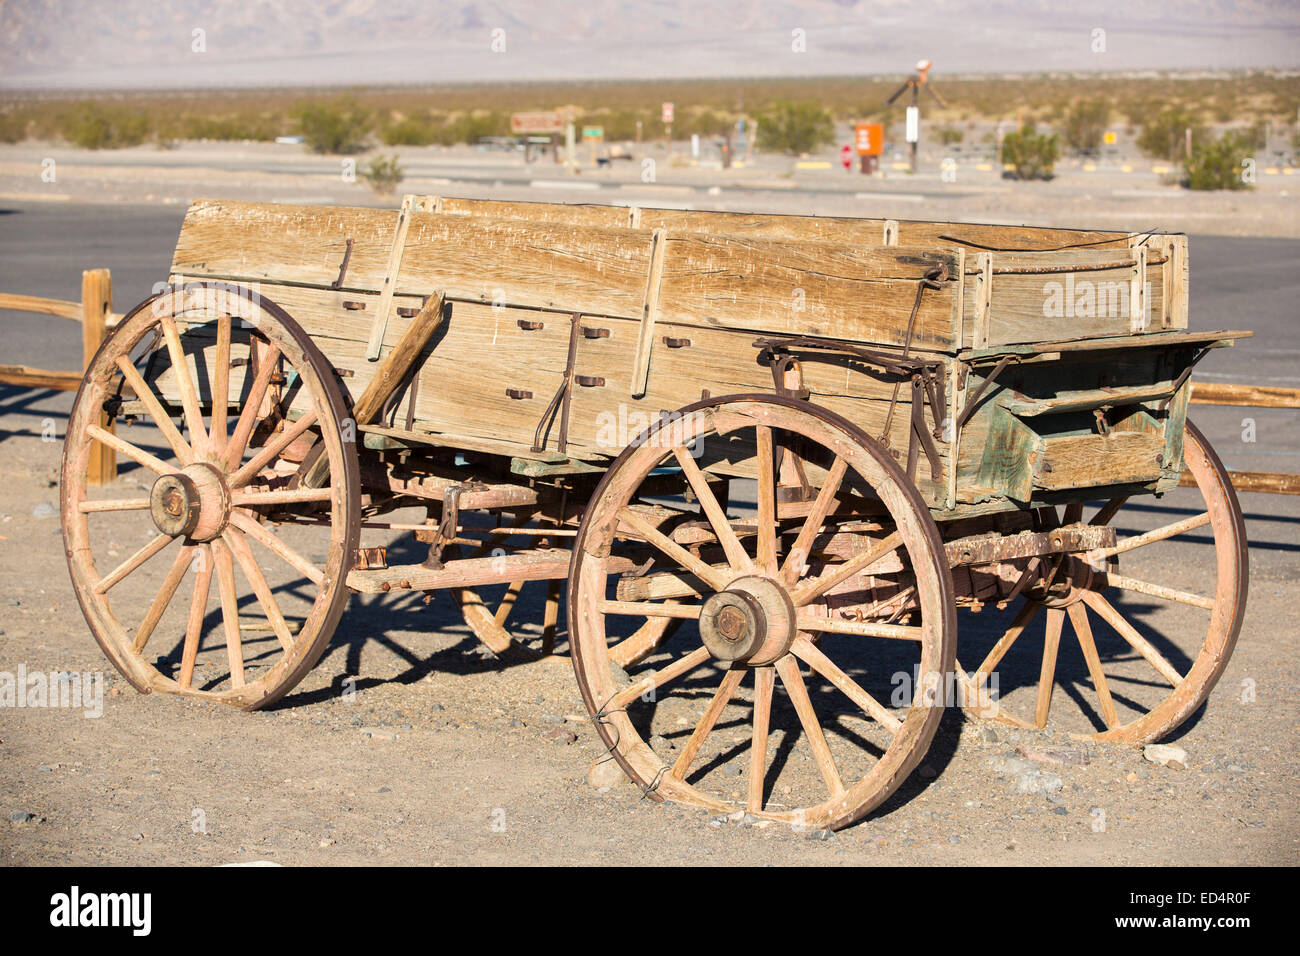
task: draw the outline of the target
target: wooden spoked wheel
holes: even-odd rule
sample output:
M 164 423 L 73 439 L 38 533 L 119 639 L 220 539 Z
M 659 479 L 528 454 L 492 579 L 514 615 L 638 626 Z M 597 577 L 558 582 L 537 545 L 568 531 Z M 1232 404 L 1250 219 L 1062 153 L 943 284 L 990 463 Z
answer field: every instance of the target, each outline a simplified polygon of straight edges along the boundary
M 592 496 L 576 541 L 570 576 L 569 619 L 575 669 L 583 696 L 605 745 L 630 777 L 649 794 L 725 812 L 737 810 L 811 827 L 837 828 L 856 820 L 889 797 L 923 756 L 941 719 L 943 675 L 950 673 L 955 637 L 954 597 L 938 531 L 917 491 L 888 454 L 852 424 L 810 404 L 783 397 L 753 395 L 706 399 L 658 422 L 618 457 Z M 909 622 L 829 616 L 826 595 L 843 591 L 864 574 L 889 577 L 912 596 Z M 624 685 L 611 674 L 610 659 L 656 617 L 682 621 L 678 635 L 662 642 Z M 753 508 L 721 504 L 715 478 L 724 475 L 756 479 Z
M 1022 727 L 1044 728 L 1050 718 L 1083 737 L 1140 744 L 1156 741 L 1176 728 L 1204 702 L 1226 668 L 1243 621 L 1248 584 L 1247 542 L 1244 521 L 1228 473 L 1200 431 L 1188 421 L 1184 436 L 1184 461 L 1196 488 L 1166 495 L 1165 506 L 1150 498 L 1114 498 L 1086 517 L 1082 505 L 1067 506 L 1063 521 L 1116 526 L 1117 544 L 1097 552 L 1064 559 L 1049 585 L 1032 588 L 1011 624 L 970 678 L 957 665 L 969 713 Z M 1028 646 L 1021 656 L 1038 671 L 1032 716 L 1023 705 L 1018 713 L 1005 698 L 1009 688 L 1002 684 L 998 701 L 984 686 L 1019 641 Z M 1087 680 L 1063 680 L 1059 657 L 1067 619 L 1086 668 Z M 1076 705 L 1073 716 L 1060 715 L 1051 707 L 1064 690 Z M 1206 532 L 1213 546 L 1214 562 L 1205 561 Z M 1033 630 L 1037 618 L 1043 621 L 1041 637 Z
M 136 689 L 193 695 L 251 709 L 268 705 L 294 686 L 319 658 L 347 602 L 346 576 L 358 541 L 360 498 L 355 444 L 342 430 L 346 412 L 330 366 L 302 329 L 281 309 L 244 288 L 209 282 L 170 288 L 129 313 L 92 359 L 70 415 L 62 468 L 63 536 L 75 591 L 94 636 L 117 669 Z M 97 442 L 139 466 L 107 488 L 87 488 L 88 459 Z M 308 469 L 321 477 L 304 482 Z

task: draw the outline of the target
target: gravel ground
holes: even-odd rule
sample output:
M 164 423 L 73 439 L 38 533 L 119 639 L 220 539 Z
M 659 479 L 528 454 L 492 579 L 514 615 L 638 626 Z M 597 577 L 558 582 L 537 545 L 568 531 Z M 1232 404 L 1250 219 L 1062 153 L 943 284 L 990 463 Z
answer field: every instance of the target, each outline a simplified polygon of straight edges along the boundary
M 1257 576 L 1242 640 L 1219 689 L 1173 742 L 1187 752 L 1186 769 L 1155 765 L 1130 747 L 1078 743 L 1063 732 L 1028 733 L 980 725 L 950 712 L 924 765 L 892 800 L 861 824 L 828 838 L 775 824 L 740 825 L 680 806 L 653 804 L 624 782 L 601 794 L 585 782 L 585 773 L 601 749 L 582 711 L 567 658 L 508 666 L 481 653 L 445 601 L 397 605 L 355 598 L 326 656 L 302 684 L 270 712 L 246 714 L 156 695 L 140 696 L 111 672 L 99 718 L 74 709 L 0 709 L 0 751 L 6 771 L 0 785 L 0 859 L 7 863 L 205 864 L 260 859 L 291 863 L 931 863 L 1224 864 L 1293 862 L 1296 854 L 1297 700 L 1295 553 L 1282 552 L 1283 567 Z M 10 430 L 3 440 L 0 586 L 3 671 L 101 673 L 105 664 L 84 626 L 66 575 L 54 515 L 59 444 Z

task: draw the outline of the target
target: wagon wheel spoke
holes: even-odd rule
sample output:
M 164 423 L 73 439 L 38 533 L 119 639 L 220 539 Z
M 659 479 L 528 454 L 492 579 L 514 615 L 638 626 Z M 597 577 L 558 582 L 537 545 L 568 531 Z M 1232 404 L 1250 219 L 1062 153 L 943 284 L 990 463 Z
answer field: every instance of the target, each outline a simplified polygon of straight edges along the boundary
M 734 695 L 745 673 L 744 668 L 737 667 L 727 671 L 678 758 L 669 772 L 671 776 L 679 780 L 684 780 L 706 739 L 713 729 L 722 713 Z
M 1095 557 L 1104 558 L 1128 552 L 1161 541 L 1169 539 L 1209 524 L 1211 519 L 1209 512 L 1202 512 L 1193 516 L 1152 530 L 1148 532 L 1120 540 L 1113 546 L 1093 552 Z
M 231 502 L 234 507 L 250 508 L 273 505 L 296 504 L 312 502 L 329 502 L 333 496 L 333 490 L 328 486 L 316 488 L 299 488 L 267 491 L 251 490 L 236 490 L 231 493 Z
M 304 576 L 317 585 L 321 585 L 325 579 L 325 573 L 312 562 L 286 544 L 275 534 L 246 512 L 236 510 L 231 512 L 230 523 L 263 545 Z
M 725 576 L 672 540 L 628 507 L 618 512 L 619 521 L 630 526 L 649 543 L 682 566 L 689 570 L 716 591 L 725 588 Z
M 701 612 L 701 605 L 685 605 L 675 602 L 624 601 L 608 600 L 601 603 L 600 610 L 607 614 L 630 616 L 659 617 L 686 619 L 698 619 Z
M 776 478 L 772 431 L 768 426 L 759 424 L 756 428 L 757 444 L 757 566 L 767 573 L 777 573 L 778 541 L 776 498 Z
M 1212 611 L 1216 605 L 1214 600 L 1179 589 L 1156 584 L 1111 572 L 1107 572 L 1107 583 L 1114 587 Z
M 973 678 L 974 686 L 978 689 L 996 668 L 1011 647 L 1033 620 L 1042 606 L 1036 602 L 1026 602 L 1017 614 L 1012 623 L 979 666 Z
M 159 533 L 96 584 L 94 590 L 100 594 L 104 594 L 140 567 L 151 558 L 160 552 L 175 539 L 169 535 Z
M 196 559 L 198 565 L 187 622 L 178 681 L 179 686 L 186 689 L 191 687 L 197 654 L 200 649 L 203 620 L 205 616 L 213 571 L 212 550 L 208 544 L 199 545 L 199 553 Z
M 95 424 L 89 424 L 85 430 L 87 435 L 159 475 L 173 474 L 177 469 L 151 454 Z
M 1170 662 L 1148 641 L 1131 624 L 1101 593 L 1087 592 L 1084 596 L 1085 602 L 1151 664 L 1153 668 L 1173 686 L 1177 688 L 1182 682 L 1183 678 Z
M 185 545 L 178 552 L 173 564 L 137 630 L 133 643 L 134 648 L 137 652 L 142 651 L 177 591 L 181 581 L 192 563 L 196 552 L 196 545 Z
M 879 623 L 872 621 L 855 621 L 817 616 L 809 613 L 800 613 L 796 619 L 798 627 L 803 632 L 821 633 L 826 632 L 868 637 L 921 641 L 925 632 L 924 627 Z
M 796 659 L 793 655 L 788 655 L 775 662 L 776 670 L 796 711 L 801 725 L 811 747 L 816 765 L 832 796 L 837 797 L 845 791 L 836 763 L 832 756 L 810 698 Z
M 194 382 L 190 376 L 189 367 L 179 335 L 175 319 L 169 315 L 162 315 L 159 320 L 172 368 L 174 380 L 180 395 L 183 413 L 190 436 L 190 445 L 197 453 L 211 447 L 209 437 L 204 424 Z
M 130 499 L 109 499 L 83 500 L 78 502 L 77 509 L 81 514 L 143 510 L 148 510 L 150 506 L 149 498 L 132 498 Z
M 737 571 L 752 570 L 754 563 L 745 550 L 696 461 L 687 449 L 679 446 L 674 448 L 674 454 L 724 551 L 732 568 Z
M 753 730 L 748 779 L 748 789 L 746 807 L 749 813 L 758 813 L 763 810 L 767 765 L 766 761 L 768 744 L 773 693 L 775 682 L 775 670 L 771 665 L 755 668 L 755 684 L 752 720 Z
M 706 663 L 712 657 L 706 647 L 700 647 L 684 655 L 668 665 L 635 680 L 611 699 L 611 706 L 621 708 L 637 698 L 687 674 Z
M 847 462 L 842 458 L 837 457 L 829 472 L 825 483 L 820 490 L 812 508 L 786 557 L 780 571 L 788 584 L 792 585 L 803 575 L 803 567 L 808 560 L 813 542 L 821 530 L 827 516 L 835 506 L 839 490 L 847 469 Z
M 279 366 L 281 354 L 278 346 L 272 345 L 260 357 L 259 367 L 233 431 L 224 451 L 223 462 L 227 469 L 233 469 L 240 463 L 257 421 L 261 406 L 266 395 L 270 381 Z M 258 348 L 255 342 L 252 348 Z
M 176 427 L 170 415 L 165 411 L 152 387 L 147 383 L 127 356 L 119 356 L 116 363 L 127 383 L 149 413 L 155 424 L 182 465 L 189 465 L 193 459 L 193 450 Z
M 293 638 L 272 591 L 255 559 L 243 534 L 235 529 L 227 528 L 222 537 L 248 580 L 268 620 L 277 639 L 285 651 L 292 650 Z
M 865 570 L 902 545 L 901 533 L 895 531 L 870 548 L 837 566 L 818 578 L 811 579 L 796 587 L 792 595 L 796 607 L 802 607 L 816 600 L 832 588 L 858 573 Z
M 1034 726 L 1041 729 L 1046 726 L 1055 679 L 1056 664 L 1060 639 L 1066 614 L 1059 608 L 1049 608 L 1047 612 L 1044 650 L 1037 689 Z
M 1068 606 L 1067 612 L 1084 656 L 1095 689 L 1099 698 L 1102 716 L 1107 728 L 1113 728 L 1118 722 L 1118 718 L 1113 700 L 1101 664 L 1084 607 L 1077 602 Z
M 294 441 L 317 422 L 317 414 L 314 409 L 305 413 L 296 421 L 286 427 L 237 470 L 228 477 L 227 482 L 232 491 L 243 487 L 267 465 L 276 458 Z
M 523 581 L 510 582 L 493 616 L 494 623 L 499 627 L 503 627 L 506 623 L 519 595 L 524 583 Z
M 609 648 L 608 654 L 611 662 L 621 667 L 626 668 L 643 659 L 670 638 L 681 623 L 682 619 L 666 616 L 650 617 L 636 631 Z
M 238 689 L 245 684 L 244 664 L 237 603 L 238 598 L 231 554 L 224 541 L 219 539 L 210 543 L 217 580 L 232 685 Z
M 1089 520 L 1089 524 L 1095 526 L 1101 526 L 1109 524 L 1114 517 L 1128 500 L 1128 496 L 1122 496 L 1111 500 L 1105 505 Z
M 217 338 L 210 379 L 212 402 L 210 418 L 210 440 L 213 451 L 219 455 L 223 455 L 227 442 L 227 417 L 228 413 L 232 320 L 230 315 L 223 313 L 217 317 Z
M 862 710 L 892 734 L 896 734 L 901 730 L 902 722 L 839 667 L 806 637 L 801 635 L 792 643 L 791 652 L 843 693 Z

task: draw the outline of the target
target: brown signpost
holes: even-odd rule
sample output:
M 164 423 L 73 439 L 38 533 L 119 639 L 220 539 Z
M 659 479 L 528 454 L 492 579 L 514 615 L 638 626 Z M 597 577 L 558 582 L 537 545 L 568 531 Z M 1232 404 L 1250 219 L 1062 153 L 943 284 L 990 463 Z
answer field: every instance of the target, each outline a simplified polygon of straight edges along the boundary
M 511 117 L 511 132 L 516 135 L 525 134 L 555 134 L 563 131 L 563 119 L 557 111 L 513 113 Z

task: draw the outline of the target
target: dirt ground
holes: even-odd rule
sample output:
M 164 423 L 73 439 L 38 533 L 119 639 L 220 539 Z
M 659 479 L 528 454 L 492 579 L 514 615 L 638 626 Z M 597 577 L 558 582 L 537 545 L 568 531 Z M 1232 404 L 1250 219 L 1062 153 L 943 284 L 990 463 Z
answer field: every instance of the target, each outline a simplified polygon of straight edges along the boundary
M 141 696 L 110 671 L 100 717 L 73 708 L 0 708 L 0 861 L 10 864 L 215 864 L 259 859 L 291 864 L 611 863 L 1060 864 L 1285 864 L 1296 858 L 1297 692 L 1296 555 L 1286 551 L 1255 575 L 1251 607 L 1237 652 L 1211 702 L 1174 736 L 1190 756 L 1187 769 L 1156 766 L 1130 747 L 1077 743 L 1063 733 L 1029 733 L 977 725 L 950 711 L 924 765 L 886 805 L 860 824 L 831 836 L 775 824 L 732 823 L 680 805 L 654 804 L 625 782 L 602 794 L 584 779 L 601 746 L 584 715 L 566 656 L 510 667 L 482 653 L 444 597 L 430 606 L 355 598 L 325 658 L 296 690 L 271 711 L 247 714 L 157 695 Z M 68 582 L 54 506 L 60 444 L 40 439 L 39 414 L 68 400 L 61 395 L 28 407 L 39 417 L 5 417 L 0 554 L 3 671 L 102 673 L 106 664 L 88 634 Z M 1017 750 L 1081 749 L 1086 765 L 1039 764 L 1063 781 L 1059 794 L 1013 793 L 1014 781 L 1027 767 Z M 128 488 L 138 479 L 128 470 L 117 480 Z

